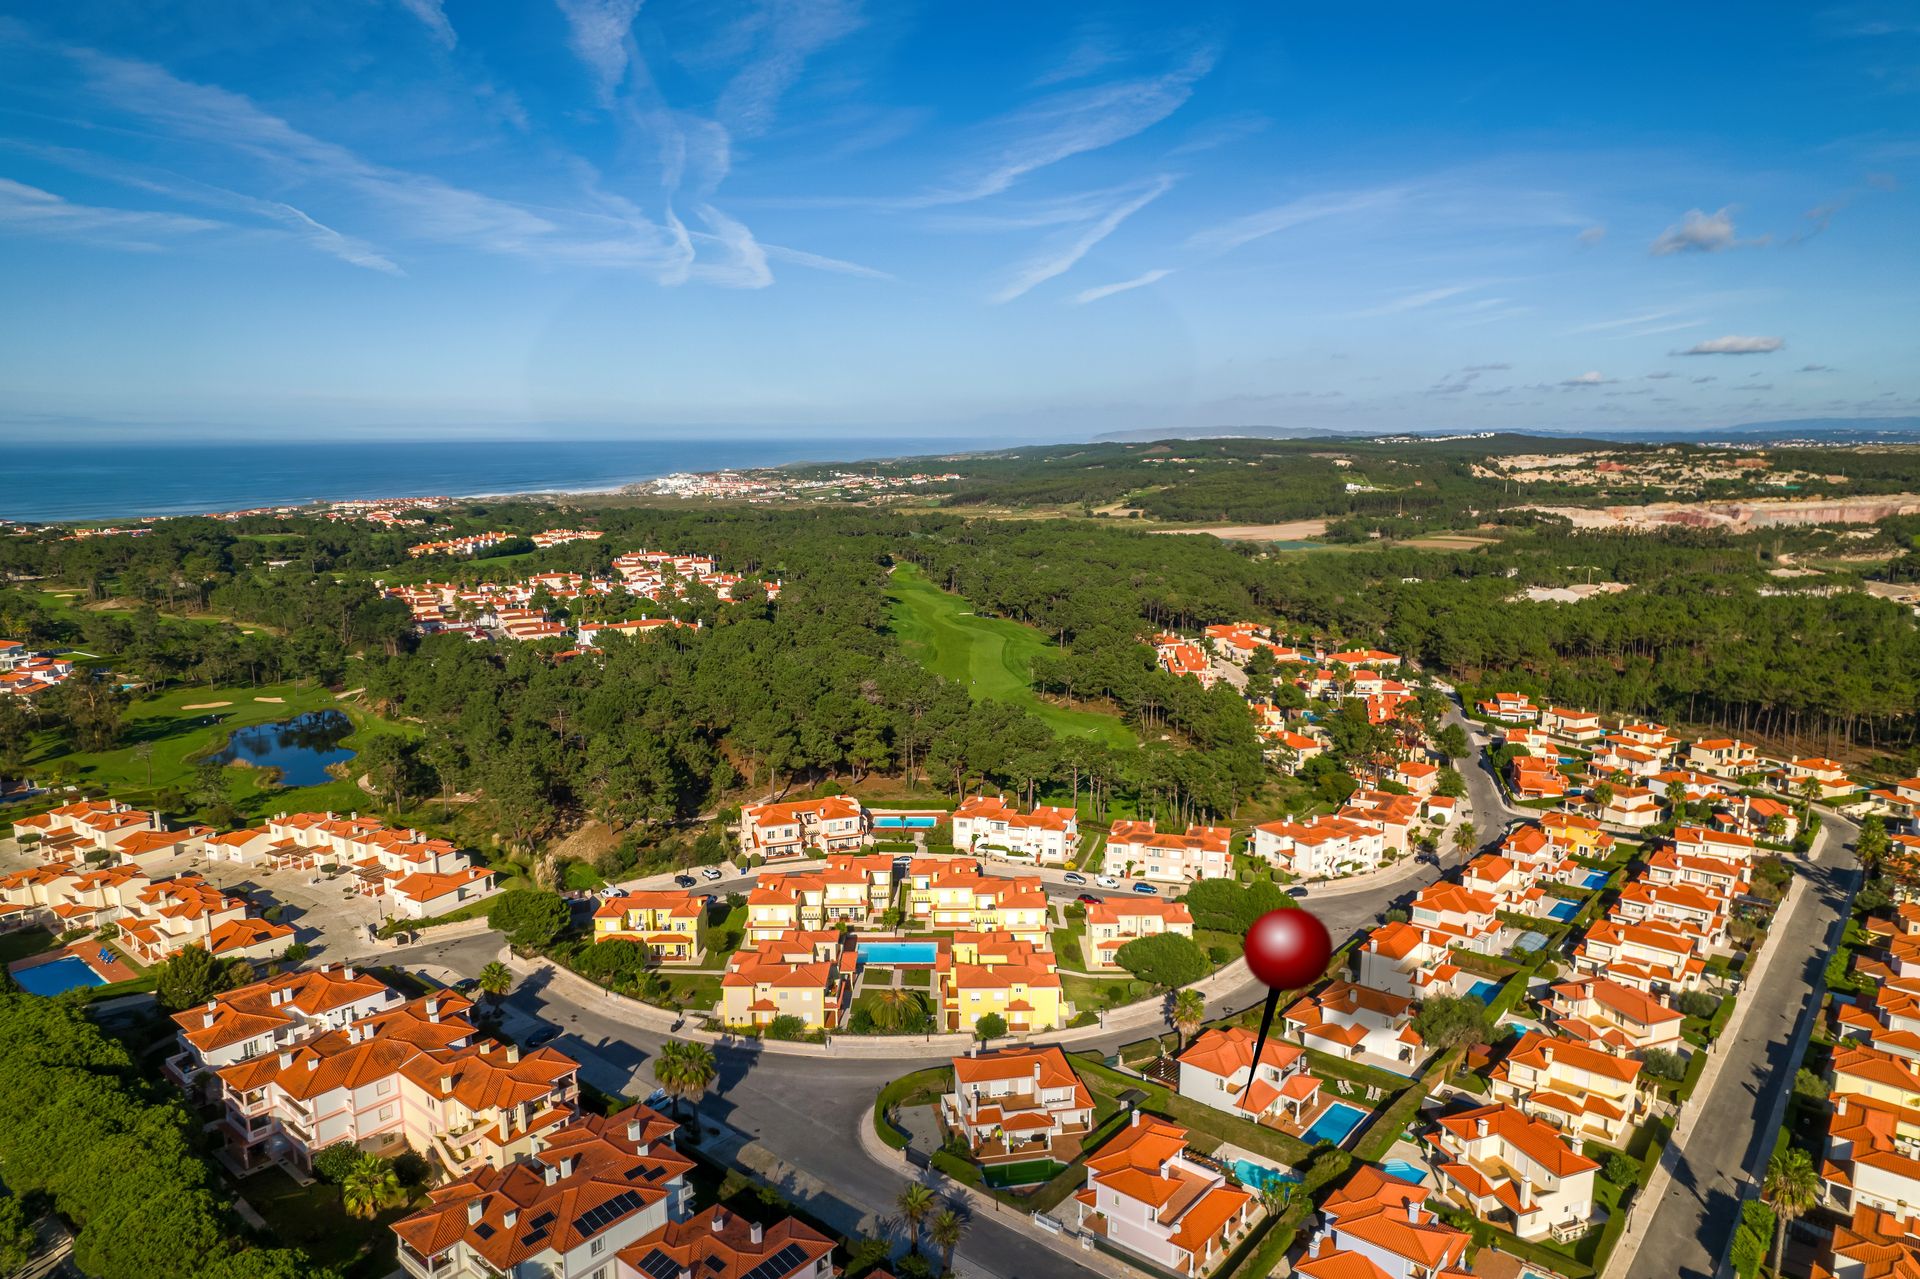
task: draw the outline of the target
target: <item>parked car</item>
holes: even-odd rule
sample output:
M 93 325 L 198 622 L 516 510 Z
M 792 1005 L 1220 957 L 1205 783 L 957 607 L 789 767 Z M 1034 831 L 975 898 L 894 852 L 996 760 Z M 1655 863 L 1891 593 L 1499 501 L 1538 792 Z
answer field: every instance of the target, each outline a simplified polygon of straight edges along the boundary
M 1088 893 L 1082 893 L 1077 896 L 1076 900 L 1080 903 L 1088 906 L 1100 903 L 1103 899 L 1095 895 Z
M 1138 894 L 1158 895 L 1159 889 L 1156 885 L 1149 883 L 1135 883 L 1133 887 L 1132 891 Z
M 724 877 L 724 873 L 718 866 L 709 866 L 702 869 L 701 873 L 703 877 L 710 881 L 718 881 Z
M 691 888 L 695 886 L 696 882 L 692 876 L 683 874 L 675 877 L 674 883 L 681 888 Z
M 1121 885 L 1119 880 L 1111 876 L 1101 875 L 1096 878 L 1096 884 L 1102 888 L 1111 889 L 1119 889 Z
M 453 984 L 452 988 L 457 994 L 468 995 L 478 988 L 480 983 L 478 977 L 467 977 Z
M 562 1032 L 558 1027 L 548 1026 L 534 1032 L 525 1041 L 526 1047 L 530 1049 L 541 1047 L 559 1037 Z
M 669 1095 L 664 1088 L 657 1088 L 645 1098 L 643 1104 L 652 1109 L 659 1110 L 663 1109 L 670 1101 Z
M 1069 884 L 1076 885 L 1083 885 L 1087 883 L 1086 877 L 1078 872 L 1068 871 L 1063 876 L 1064 881 Z
M 1286 890 L 1289 895 L 1295 898 L 1305 898 L 1308 894 L 1308 890 L 1306 887 L 1296 886 Z

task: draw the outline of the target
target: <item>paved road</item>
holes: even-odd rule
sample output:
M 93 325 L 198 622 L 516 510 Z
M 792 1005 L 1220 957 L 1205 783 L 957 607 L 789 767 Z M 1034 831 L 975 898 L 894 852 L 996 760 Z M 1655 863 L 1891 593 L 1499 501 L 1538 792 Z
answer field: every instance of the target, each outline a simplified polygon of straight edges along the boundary
M 1806 870 L 1810 896 L 1798 906 L 1783 933 L 1767 943 L 1783 948 L 1764 974 L 1760 989 L 1744 991 L 1742 998 L 1755 1001 L 1744 1015 L 1738 1039 L 1721 1050 L 1729 1054 L 1709 1095 L 1694 1102 L 1705 1106 L 1680 1156 L 1671 1185 L 1656 1209 L 1627 1276 L 1632 1279 L 1712 1279 L 1738 1219 L 1742 1190 L 1770 1154 L 1777 1133 L 1772 1118 L 1778 1092 L 1791 1087 L 1799 1062 L 1791 1059 L 1797 1022 L 1818 1006 L 1827 956 L 1837 939 L 1860 875 L 1849 847 L 1858 830 L 1844 819 L 1826 813 L 1820 839 Z

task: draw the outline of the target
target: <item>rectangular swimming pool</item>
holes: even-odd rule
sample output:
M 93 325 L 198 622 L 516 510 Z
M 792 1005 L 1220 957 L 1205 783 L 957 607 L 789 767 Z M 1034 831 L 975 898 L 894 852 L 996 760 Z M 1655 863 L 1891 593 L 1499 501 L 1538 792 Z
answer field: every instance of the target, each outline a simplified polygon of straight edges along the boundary
M 1302 1135 L 1302 1140 L 1309 1145 L 1315 1145 L 1323 1141 L 1341 1145 L 1367 1114 L 1364 1110 L 1336 1101 L 1324 1111 Z
M 1474 983 L 1466 993 L 1481 1000 L 1483 1004 L 1489 1004 L 1498 993 L 1501 985 L 1495 981 L 1483 979 Z
M 1578 914 L 1581 907 L 1579 903 L 1566 900 L 1561 900 L 1551 907 L 1548 913 L 1549 917 L 1555 920 L 1562 921 L 1571 920 Z
M 84 961 L 74 955 L 67 955 L 55 960 L 12 971 L 12 976 L 23 991 L 34 995 L 51 996 L 80 987 L 106 985 L 106 981 Z
M 1604 886 L 1609 877 L 1608 872 L 1596 870 L 1589 870 L 1583 879 L 1581 886 L 1588 889 L 1596 889 Z
M 856 947 L 859 962 L 895 965 L 933 965 L 939 952 L 936 943 L 929 941 L 875 941 L 858 943 Z
M 938 825 L 938 819 L 931 816 L 914 816 L 885 815 L 873 817 L 873 825 L 877 828 L 932 828 Z

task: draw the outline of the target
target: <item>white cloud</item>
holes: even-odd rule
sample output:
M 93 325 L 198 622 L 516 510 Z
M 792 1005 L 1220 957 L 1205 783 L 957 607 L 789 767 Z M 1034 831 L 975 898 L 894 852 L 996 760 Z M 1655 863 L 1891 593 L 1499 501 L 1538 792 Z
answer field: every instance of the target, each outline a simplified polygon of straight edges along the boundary
M 858 4 L 850 0 L 807 0 L 801 3 L 775 3 L 764 6 L 757 20 L 762 33 L 753 57 L 729 82 L 719 98 L 716 115 L 741 136 L 756 136 L 771 126 L 780 99 L 797 80 L 810 56 L 856 30 L 863 23 Z
M 972 172 L 951 186 L 903 202 L 909 207 L 928 207 L 972 201 L 1001 193 L 1028 174 L 1080 154 L 1103 149 L 1140 133 L 1170 116 L 1188 101 L 1195 84 L 1211 70 L 1215 56 L 1211 51 L 1196 53 L 1162 75 L 1121 80 L 1052 95 L 988 126 L 994 134 L 1007 135 Z
M 1407 188 L 1385 188 L 1377 190 L 1308 196 L 1250 214 L 1194 234 L 1185 242 L 1189 248 L 1205 252 L 1223 253 L 1278 232 L 1321 219 L 1362 213 L 1399 203 L 1409 194 Z
M 1131 279 L 1087 289 L 1075 295 L 1072 301 L 1078 306 L 1153 284 L 1173 273 L 1171 268 L 1160 268 L 1148 271 Z
M 641 0 L 555 0 L 570 26 L 569 45 L 595 78 L 597 94 L 604 104 L 610 104 L 615 91 L 626 77 L 630 58 L 629 43 L 631 26 L 641 6 Z
M 1689 252 L 1711 253 L 1758 242 L 1738 240 L 1732 216 L 1734 206 L 1726 206 L 1711 214 L 1695 209 L 1689 210 L 1680 222 L 1666 229 L 1650 246 L 1650 252 L 1657 257 Z
M 1588 246 L 1597 245 L 1605 239 L 1608 229 L 1605 225 L 1594 225 L 1585 228 L 1579 232 L 1576 238 L 1581 245 Z
M 1439 287 L 1403 295 L 1373 308 L 1351 313 L 1354 318 L 1368 318 L 1396 314 L 1425 307 L 1472 290 L 1481 286 L 1475 282 L 1461 285 Z
M 170 213 L 130 210 L 75 204 L 45 190 L 0 177 L 0 226 L 11 232 L 78 241 L 122 249 L 151 250 L 161 247 L 161 242 L 227 228 L 224 223 Z
M 1166 192 L 1174 184 L 1175 178 L 1163 174 L 1148 188 L 1110 209 L 1106 214 L 1068 241 L 1057 244 L 1028 260 L 1016 269 L 1010 281 L 994 294 L 991 300 L 997 304 L 1008 302 L 1022 295 L 1041 283 L 1067 271 L 1130 216 Z
M 1783 349 L 1784 339 L 1772 336 L 1744 336 L 1730 335 L 1701 342 L 1691 347 L 1672 354 L 1691 356 L 1720 355 L 1740 355 L 1769 353 Z
M 455 45 L 457 37 L 444 11 L 444 0 L 400 0 L 401 5 L 427 27 L 435 39 L 444 46 L 450 48 Z
M 1558 384 L 1564 387 L 1585 387 L 1609 384 L 1616 380 L 1605 376 L 1597 371 L 1590 371 L 1565 380 Z
M 898 278 L 888 272 L 853 262 L 773 244 L 763 244 L 762 248 L 769 259 L 783 261 L 830 273 L 850 275 L 865 278 L 890 281 Z

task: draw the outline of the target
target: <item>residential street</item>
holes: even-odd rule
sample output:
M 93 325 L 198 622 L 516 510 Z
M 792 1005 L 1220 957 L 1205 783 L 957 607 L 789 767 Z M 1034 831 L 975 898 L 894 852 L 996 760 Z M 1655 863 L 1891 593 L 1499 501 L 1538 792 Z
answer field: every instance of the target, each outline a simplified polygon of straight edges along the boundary
M 1743 1018 L 1737 1039 L 1720 1050 L 1729 1054 L 1710 1093 L 1694 1102 L 1705 1107 L 1680 1154 L 1670 1189 L 1662 1198 L 1627 1273 L 1630 1279 L 1712 1279 L 1738 1218 L 1743 1187 L 1763 1170 L 1778 1131 L 1773 1118 L 1777 1094 L 1791 1087 L 1798 1063 L 1794 1050 L 1798 1020 L 1818 1005 L 1827 955 L 1837 938 L 1860 875 L 1849 848 L 1858 831 L 1852 823 L 1828 813 L 1808 868 L 1808 897 L 1769 945 L 1784 948 L 1762 977 L 1761 988 L 1744 992 L 1742 998 L 1755 1001 Z

